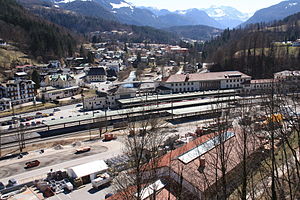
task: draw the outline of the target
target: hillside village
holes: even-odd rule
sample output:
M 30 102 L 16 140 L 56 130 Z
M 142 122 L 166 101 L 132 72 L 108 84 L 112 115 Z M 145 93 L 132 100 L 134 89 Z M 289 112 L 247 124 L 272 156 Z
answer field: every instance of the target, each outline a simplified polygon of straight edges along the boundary
M 300 4 L 299 0 L 289 0 L 255 12 L 252 17 L 233 8 L 223 5 L 202 9 L 173 10 L 139 7 L 123 0 L 66 1 L 62 0 L 0 1 L 0 46 L 0 200 L 69 200 L 193 200 L 280 199 L 295 200 L 300 199 L 300 100 L 300 64 L 300 13 L 295 13 Z
M 265 92 L 265 90 L 269 90 L 280 81 L 284 81 L 289 79 L 288 77 L 296 77 L 296 81 L 299 80 L 299 71 L 286 71 L 275 73 L 273 79 L 253 79 L 248 75 L 238 71 L 212 72 L 208 72 L 213 63 L 199 63 L 193 64 L 170 60 L 169 59 L 171 57 L 181 60 L 188 55 L 188 49 L 175 46 L 156 44 L 146 44 L 141 43 L 131 44 L 131 48 L 123 43 L 115 44 L 111 45 L 107 43 L 95 43 L 91 49 L 84 49 L 88 54 L 93 56 L 93 62 L 89 63 L 88 57 L 75 57 L 65 58 L 62 63 L 58 60 L 50 60 L 48 64 L 34 65 L 19 65 L 10 70 L 4 72 L 8 80 L 1 83 L 1 110 L 10 110 L 13 106 L 31 103 L 44 103 L 49 102 L 61 105 L 76 102 L 81 102 L 87 107 L 83 108 L 88 110 L 97 109 L 115 109 L 120 108 L 118 101 L 119 99 L 130 98 L 147 95 L 158 95 L 226 89 L 236 89 L 239 93 L 256 94 Z M 94 94 L 89 94 L 82 102 L 85 92 L 94 90 Z M 158 63 L 163 60 L 168 60 L 167 63 Z M 296 46 L 297 41 L 289 45 Z M 124 51 L 124 46 L 126 46 L 126 51 Z

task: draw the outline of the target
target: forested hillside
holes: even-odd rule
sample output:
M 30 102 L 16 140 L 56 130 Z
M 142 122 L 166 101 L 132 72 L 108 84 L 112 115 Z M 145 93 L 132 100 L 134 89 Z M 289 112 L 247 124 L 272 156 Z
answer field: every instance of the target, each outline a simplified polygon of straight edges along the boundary
M 0 28 L 0 38 L 10 42 L 16 43 L 16 45 L 26 52 L 27 52 L 35 58 L 39 57 L 43 59 L 59 58 L 63 56 L 67 56 L 71 55 L 75 52 L 76 46 L 76 41 L 72 35 L 66 30 L 60 27 L 34 16 L 19 5 L 13 0 L 0 0 Z
M 260 78 L 271 77 L 274 72 L 286 69 L 300 69 L 300 48 L 284 44 L 281 42 L 294 41 L 300 37 L 300 12 L 283 20 L 270 24 L 262 24 L 264 23 L 250 25 L 243 29 L 225 30 L 222 35 L 205 44 L 203 56 L 204 60 L 208 62 L 216 62 L 217 64 L 213 70 L 240 70 L 251 75 L 256 78 Z
M 209 40 L 221 34 L 222 30 L 217 28 L 207 26 L 203 25 L 193 25 L 191 26 L 177 26 L 164 29 L 165 30 L 170 32 L 175 33 L 181 37 L 190 39 L 199 40 Z
M 61 9 L 49 8 L 41 6 L 37 6 L 27 5 L 27 8 L 33 13 L 47 20 L 64 27 L 70 30 L 78 33 L 88 35 L 90 32 L 101 31 L 99 32 L 106 31 L 118 30 L 123 31 L 132 32 L 133 34 L 123 36 L 117 39 L 128 42 L 142 42 L 146 40 L 150 42 L 167 43 L 175 43 L 178 39 L 177 35 L 170 33 L 166 31 L 160 30 L 150 27 L 130 25 L 121 24 L 121 23 L 100 18 L 96 17 L 91 17 L 85 16 L 72 12 Z

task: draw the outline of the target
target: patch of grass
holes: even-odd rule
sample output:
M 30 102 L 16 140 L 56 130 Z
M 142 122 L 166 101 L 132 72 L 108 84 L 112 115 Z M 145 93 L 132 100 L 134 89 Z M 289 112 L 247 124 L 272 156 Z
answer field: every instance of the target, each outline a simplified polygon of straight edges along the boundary
M 0 48 L 0 66 L 5 69 L 11 69 L 11 65 L 15 63 L 25 63 L 33 64 L 36 62 L 27 57 L 29 56 L 25 54 L 20 51 L 16 48 L 12 46 L 6 46 L 8 47 L 4 47 Z

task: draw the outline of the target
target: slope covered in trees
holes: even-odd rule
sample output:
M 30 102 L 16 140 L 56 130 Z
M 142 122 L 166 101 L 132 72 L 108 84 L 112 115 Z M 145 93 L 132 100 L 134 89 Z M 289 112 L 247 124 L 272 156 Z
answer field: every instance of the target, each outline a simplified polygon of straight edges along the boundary
M 180 37 L 197 40 L 209 40 L 218 35 L 222 33 L 221 29 L 216 28 L 208 26 L 202 25 L 194 25 L 192 26 L 178 26 L 167 28 L 165 30 L 170 32 L 178 34 Z
M 239 70 L 249 74 L 256 78 L 264 78 L 271 77 L 274 72 L 287 69 L 291 70 L 296 69 L 300 69 L 300 48 L 284 44 L 281 42 L 294 41 L 300 37 L 300 13 L 299 13 L 271 24 L 262 24 L 264 23 L 250 25 L 243 29 L 242 28 L 230 30 L 225 30 L 220 36 L 205 44 L 203 55 L 205 61 L 210 62 L 215 62 L 216 66 L 213 70 L 219 71 L 220 70 Z
M 170 33 L 166 31 L 160 30 L 150 27 L 130 25 L 122 24 L 118 22 L 105 19 L 97 17 L 92 17 L 81 15 L 80 14 L 62 9 L 59 9 L 52 6 L 44 6 L 43 1 L 37 0 L 34 2 L 29 3 L 25 0 L 19 0 L 20 4 L 21 3 L 33 13 L 47 20 L 64 27 L 70 30 L 78 33 L 87 35 L 88 33 L 98 31 L 102 32 L 105 31 L 119 30 L 122 31 L 132 32 L 134 34 L 123 36 L 119 38 L 116 38 L 122 41 L 133 42 L 142 42 L 145 40 L 153 42 L 166 43 L 170 42 L 172 43 L 177 41 L 178 37 L 174 34 Z
M 72 35 L 66 30 L 58 26 L 37 17 L 33 15 L 18 4 L 13 0 L 0 0 L 0 28 L 0 38 L 14 43 L 22 49 L 30 54 L 35 58 L 39 57 L 45 59 L 60 58 L 64 56 L 68 56 L 73 54 L 75 50 L 76 46 L 76 41 Z

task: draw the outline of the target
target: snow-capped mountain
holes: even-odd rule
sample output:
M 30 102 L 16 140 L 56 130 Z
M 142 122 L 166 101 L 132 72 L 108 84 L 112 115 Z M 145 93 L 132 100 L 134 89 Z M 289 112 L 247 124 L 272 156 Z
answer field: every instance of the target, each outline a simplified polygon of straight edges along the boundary
M 250 14 L 240 12 L 240 11 L 232 7 L 226 6 L 222 6 L 216 7 L 218 6 L 212 6 L 212 7 L 205 9 L 203 9 L 209 16 L 213 18 L 220 23 L 226 27 L 233 28 L 246 21 L 250 16 Z
M 87 16 L 100 17 L 112 20 L 116 20 L 122 23 L 147 26 L 152 26 L 158 28 L 162 28 L 174 26 L 193 25 L 204 25 L 211 26 L 219 28 L 225 28 L 215 20 L 207 15 L 204 11 L 196 9 L 191 9 L 183 13 L 171 12 L 167 10 L 160 10 L 152 8 L 136 7 L 130 3 L 129 3 L 124 0 L 48 0 L 55 4 L 55 6 L 64 9 L 73 11 Z
M 300 12 L 300 0 L 285 0 L 287 1 L 283 1 L 278 4 L 259 10 L 248 20 L 242 25 L 245 25 L 254 23 L 265 22 L 271 22 L 276 20 L 280 20 L 286 17 L 294 14 Z
M 207 9 L 195 9 L 179 10 L 172 12 L 168 10 L 164 9 L 160 10 L 155 8 L 147 7 L 141 7 L 149 10 L 159 17 L 161 16 L 170 15 L 178 15 L 184 18 L 186 19 L 184 20 L 190 21 L 188 25 L 199 25 L 199 24 L 211 26 L 219 28 L 228 28 L 226 27 L 232 28 L 237 26 L 245 21 L 250 17 L 249 14 L 243 13 L 234 8 L 226 6 L 222 6 L 218 7 L 214 6 Z

